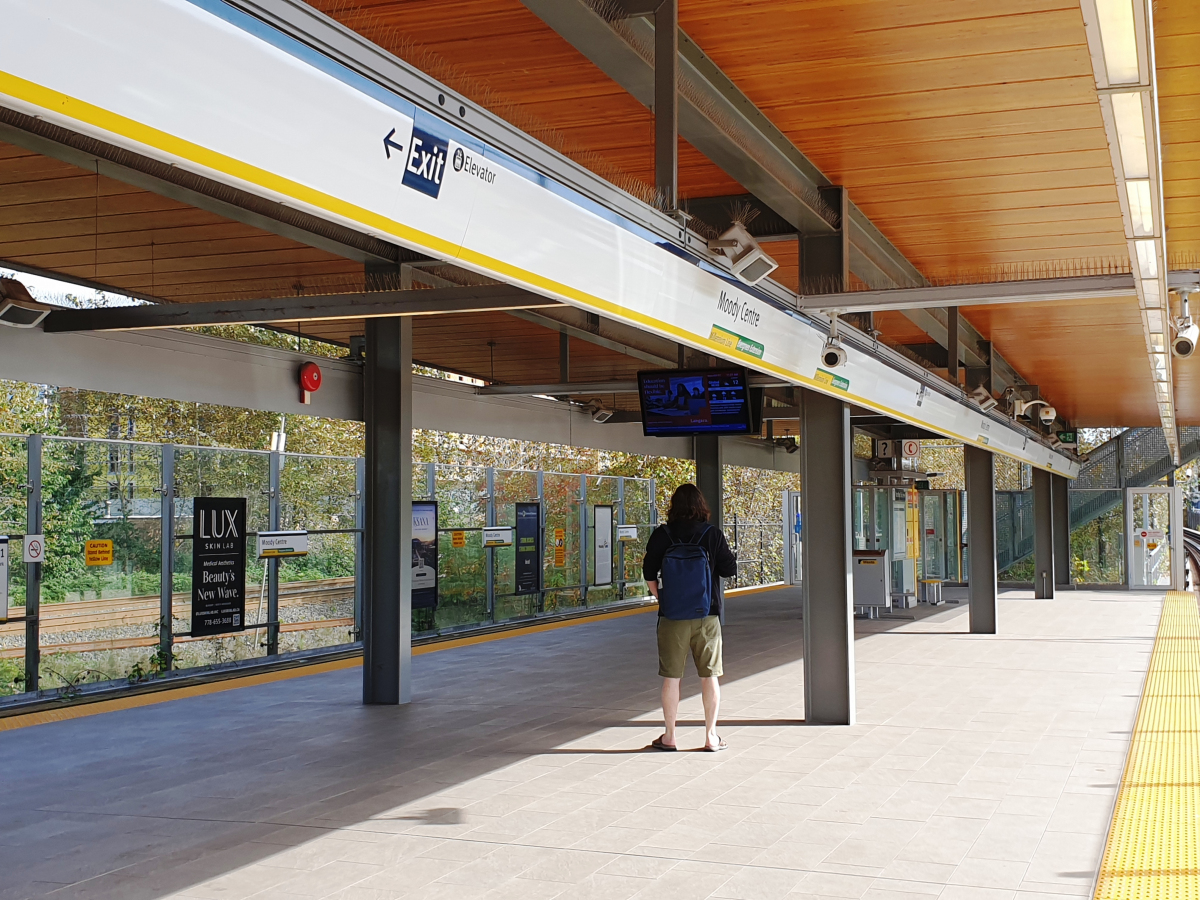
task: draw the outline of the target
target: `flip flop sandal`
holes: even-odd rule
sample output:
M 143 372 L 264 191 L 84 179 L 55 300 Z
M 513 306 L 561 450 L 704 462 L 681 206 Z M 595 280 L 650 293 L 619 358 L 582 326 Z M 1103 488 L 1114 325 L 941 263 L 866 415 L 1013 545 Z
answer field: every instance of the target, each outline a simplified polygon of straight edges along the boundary
M 651 744 L 650 747 L 658 751 L 673 752 L 677 751 L 677 746 L 668 745 L 663 742 L 664 735 L 654 739 Z
M 720 738 L 717 746 L 706 745 L 703 749 L 707 752 L 719 752 L 728 748 L 728 745 L 724 739 Z

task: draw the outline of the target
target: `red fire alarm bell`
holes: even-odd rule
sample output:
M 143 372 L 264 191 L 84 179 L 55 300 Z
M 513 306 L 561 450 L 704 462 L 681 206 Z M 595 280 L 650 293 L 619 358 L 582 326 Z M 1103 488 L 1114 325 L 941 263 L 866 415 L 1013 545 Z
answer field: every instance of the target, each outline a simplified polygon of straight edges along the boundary
M 299 369 L 299 380 L 301 391 L 301 402 L 308 405 L 311 401 L 311 394 L 320 388 L 322 380 L 322 374 L 318 365 L 312 362 L 306 362 Z

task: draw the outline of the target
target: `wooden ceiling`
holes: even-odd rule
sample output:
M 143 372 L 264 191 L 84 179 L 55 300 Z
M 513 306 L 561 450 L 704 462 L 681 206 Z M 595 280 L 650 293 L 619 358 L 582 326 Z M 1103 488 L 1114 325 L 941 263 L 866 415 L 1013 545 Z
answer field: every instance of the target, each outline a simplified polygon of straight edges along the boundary
M 827 176 L 848 188 L 851 197 L 928 278 L 955 282 L 1053 274 L 1094 263 L 1127 262 L 1119 204 L 1078 3 L 1068 0 L 776 0 L 748 5 L 719 0 L 680 0 L 680 26 Z M 419 4 L 382 0 L 317 0 L 316 5 L 401 56 L 410 58 L 537 134 L 560 135 L 559 149 L 581 150 L 630 178 L 652 183 L 652 115 L 516 0 L 433 0 Z M 1135 387 L 1116 405 L 1108 378 L 1092 378 L 1073 350 L 1054 348 L 1059 365 L 1046 364 L 1046 342 L 1027 338 L 1041 310 L 973 310 L 966 315 L 1016 368 L 1078 421 L 1093 424 L 1154 424 L 1157 420 L 1135 299 L 1073 304 L 1056 326 L 1078 332 L 1058 335 L 1065 345 L 1082 345 L 1101 332 L 1113 375 Z M 682 141 L 679 180 L 683 197 L 728 195 L 744 189 Z M 795 249 L 777 241 L 768 250 L 783 263 L 776 279 L 794 289 L 797 275 Z M 890 323 L 906 329 L 902 316 L 879 320 L 887 338 Z M 1200 421 L 1200 402 L 1180 418 Z
M 287 296 L 318 285 L 346 285 L 347 291 L 361 285 L 363 265 L 55 160 L 0 142 L 0 266 L 6 261 L 109 285 L 117 290 L 179 302 L 237 297 Z
M 927 277 L 955 282 L 1044 275 L 1127 259 L 1116 190 L 1077 0 L 766 0 L 681 0 L 681 27 L 811 160 L 849 195 Z M 296 293 L 296 285 L 358 284 L 358 264 L 11 147 L 0 146 L 0 258 L 171 300 Z M 313 0 L 314 5 L 620 184 L 652 183 L 652 115 L 516 0 Z M 1145 425 L 1157 423 L 1136 302 L 1132 299 L 972 309 L 964 314 L 1015 368 L 1080 425 Z M 1177 263 L 1200 258 L 1200 107 L 1195 106 L 1200 70 L 1191 60 L 1200 30 L 1200 5 L 1191 0 L 1156 0 L 1169 253 Z M 418 324 L 417 355 L 453 370 L 489 378 L 494 358 L 497 380 L 557 381 L 557 334 L 503 314 L 425 319 Z M 739 194 L 744 189 L 687 143 L 681 141 L 679 187 L 684 198 Z M 623 377 L 639 365 L 574 341 L 572 378 Z M 1176 361 L 1180 422 L 1200 424 L 1200 363 Z M 798 276 L 795 245 L 775 241 L 767 248 L 782 264 L 776 279 L 794 289 Z M 890 342 L 920 340 L 903 316 L 883 314 L 876 323 Z M 358 322 L 304 328 L 340 340 L 362 330 Z M 537 350 L 508 359 L 507 343 Z

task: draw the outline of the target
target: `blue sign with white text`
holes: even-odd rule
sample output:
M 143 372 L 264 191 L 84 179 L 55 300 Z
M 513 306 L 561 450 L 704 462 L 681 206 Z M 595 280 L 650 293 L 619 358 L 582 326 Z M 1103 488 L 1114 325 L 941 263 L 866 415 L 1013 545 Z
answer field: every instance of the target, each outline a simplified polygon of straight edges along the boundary
M 439 194 L 446 167 L 448 152 L 448 142 L 429 134 L 421 129 L 414 127 L 408 153 L 406 157 L 405 173 L 402 180 L 403 184 L 436 199 Z

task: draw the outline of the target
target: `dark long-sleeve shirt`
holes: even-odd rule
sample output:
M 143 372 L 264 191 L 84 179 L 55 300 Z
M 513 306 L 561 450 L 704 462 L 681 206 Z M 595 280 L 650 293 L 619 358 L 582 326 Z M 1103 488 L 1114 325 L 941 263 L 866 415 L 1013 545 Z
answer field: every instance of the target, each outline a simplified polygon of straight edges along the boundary
M 722 593 L 718 579 L 732 577 L 737 574 L 737 560 L 720 528 L 712 526 L 697 543 L 706 550 L 713 576 L 714 594 L 711 610 L 712 615 L 722 616 Z M 708 523 L 685 521 L 669 525 L 671 534 L 667 534 L 663 525 L 653 531 L 648 541 L 643 563 L 643 576 L 648 582 L 657 580 L 664 555 L 672 543 L 672 537 L 679 542 L 694 542 L 697 535 Z

